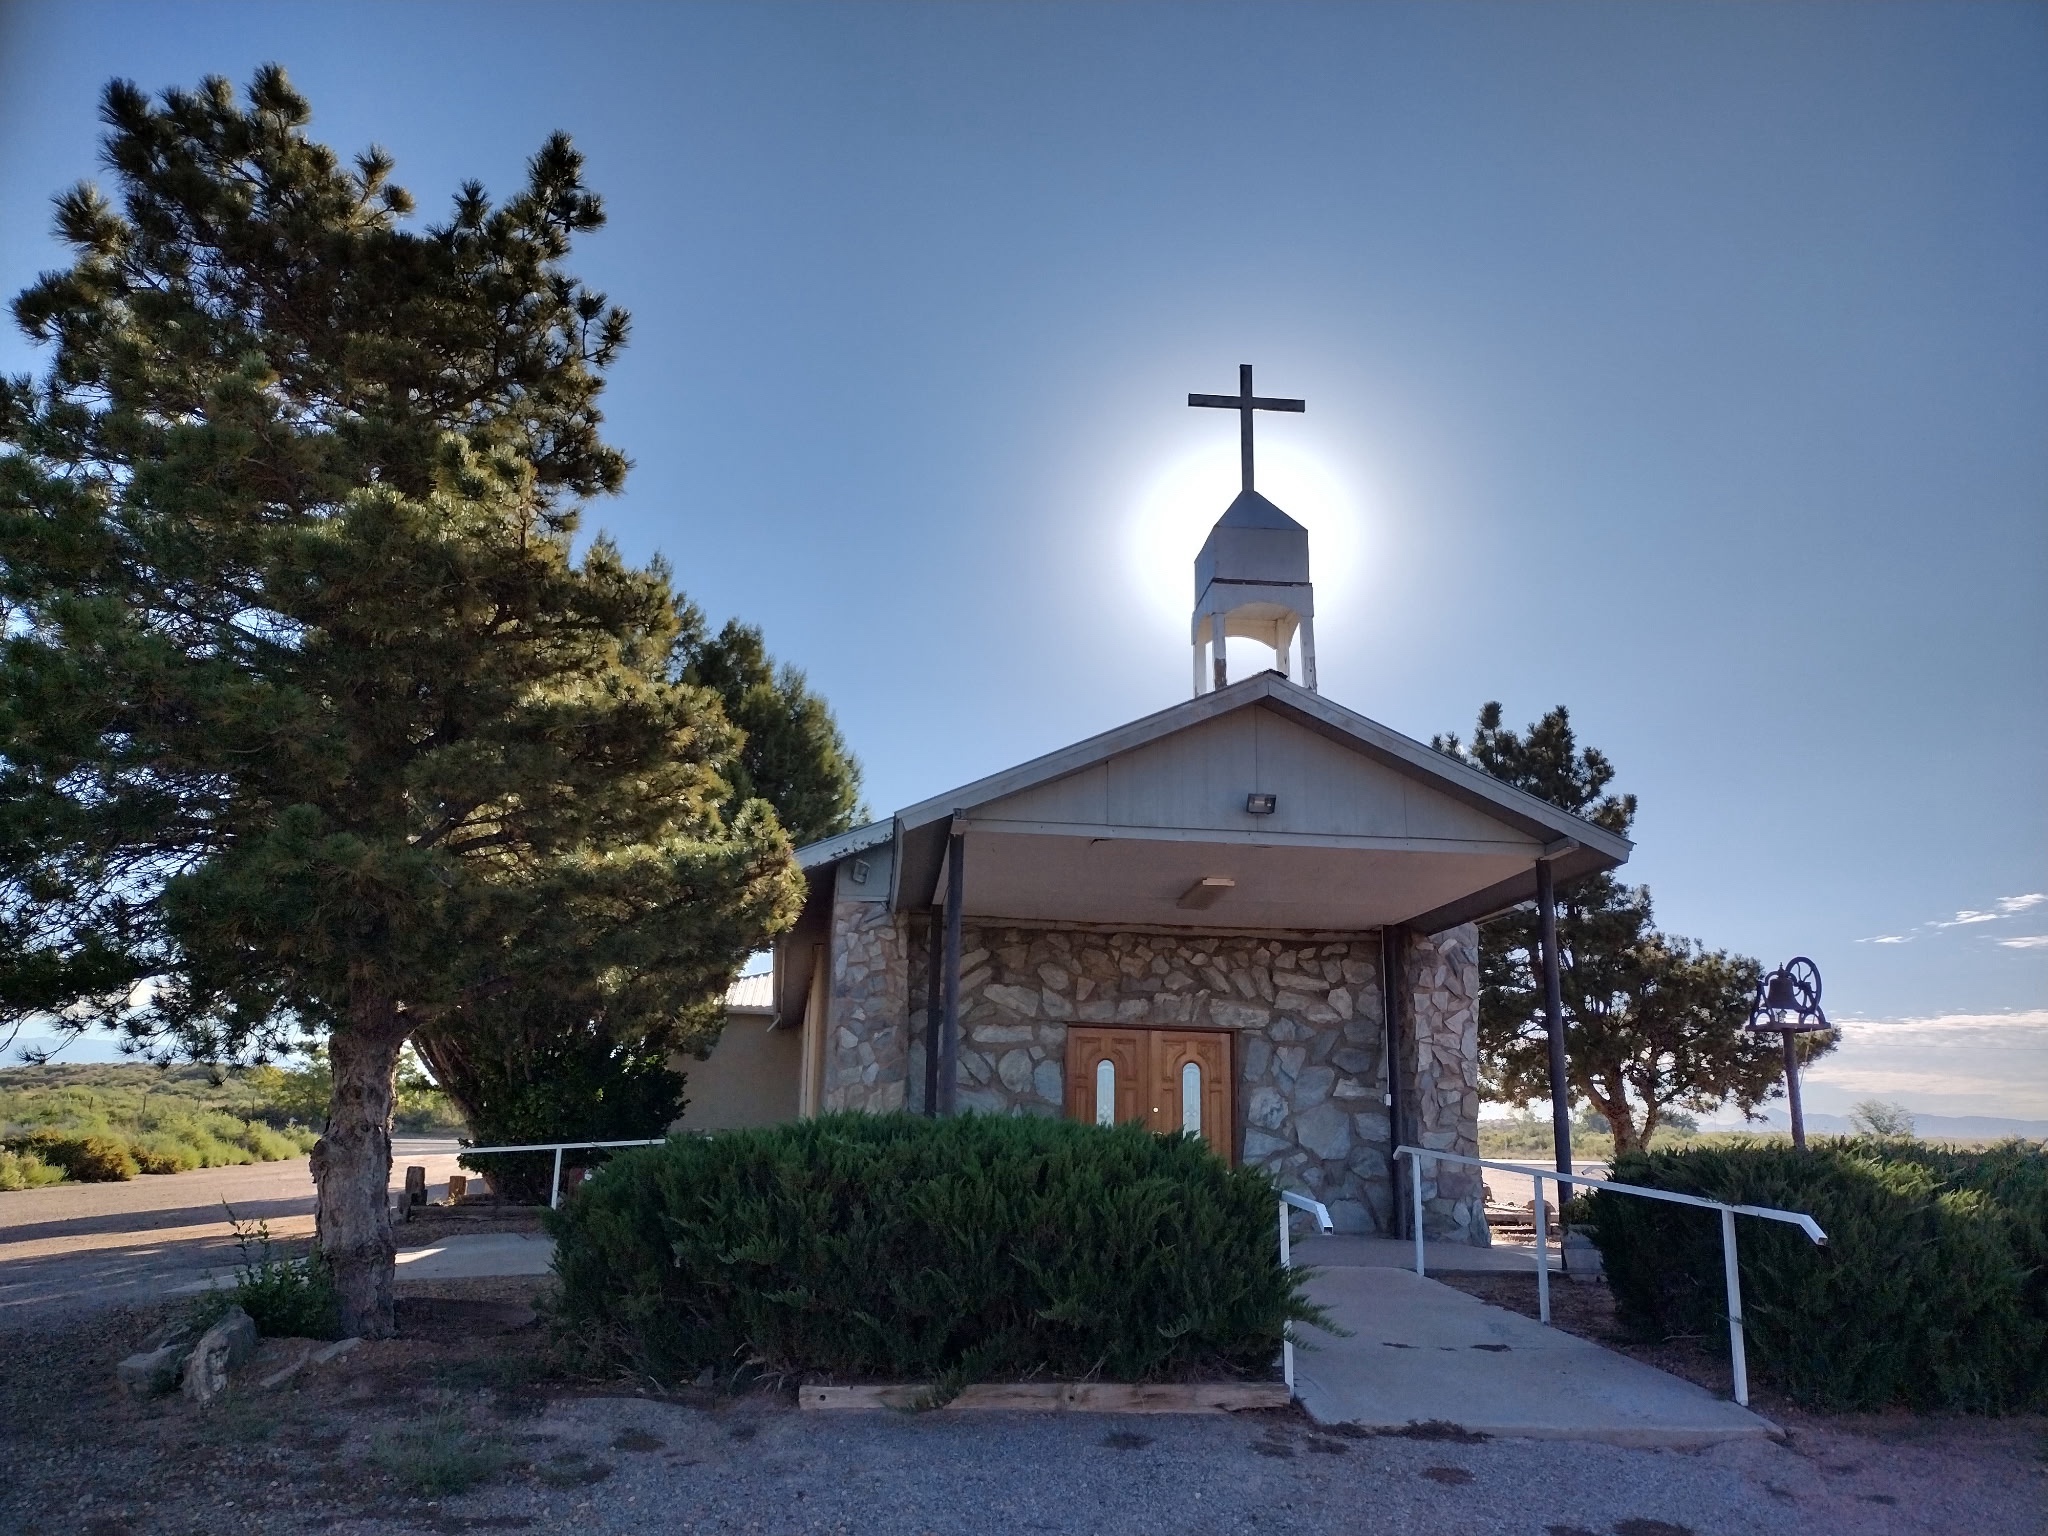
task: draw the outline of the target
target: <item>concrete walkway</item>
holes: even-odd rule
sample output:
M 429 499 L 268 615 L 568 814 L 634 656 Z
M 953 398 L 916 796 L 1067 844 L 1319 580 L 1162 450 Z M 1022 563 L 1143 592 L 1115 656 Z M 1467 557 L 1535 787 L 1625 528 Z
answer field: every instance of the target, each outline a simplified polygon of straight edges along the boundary
M 1296 1348 L 1296 1386 L 1301 1403 L 1317 1422 L 1396 1430 L 1413 1424 L 1446 1423 L 1491 1436 L 1602 1441 L 1625 1446 L 1692 1447 L 1776 1433 L 1766 1420 L 1704 1389 L 1605 1348 L 1400 1269 L 1355 1265 L 1322 1269 L 1309 1283 L 1308 1292 L 1351 1336 L 1338 1338 L 1305 1328 Z
M 398 1252 L 396 1280 L 405 1281 L 546 1275 L 550 1271 L 553 1253 L 553 1240 L 541 1233 L 502 1232 L 451 1236 L 421 1248 Z
M 1413 1241 L 1371 1236 L 1337 1235 L 1296 1239 L 1292 1245 L 1292 1260 L 1296 1267 L 1402 1269 L 1414 1271 Z M 1489 1247 L 1449 1241 L 1426 1241 L 1424 1266 L 1429 1273 L 1535 1273 L 1534 1243 L 1504 1243 L 1497 1240 Z M 1546 1261 L 1553 1274 L 1561 1269 L 1553 1233 Z
M 395 1279 L 398 1283 L 429 1280 L 542 1276 L 551 1272 L 553 1240 L 540 1233 L 497 1232 L 452 1235 L 426 1245 L 397 1251 Z M 239 1271 L 232 1267 L 220 1267 L 171 1290 L 174 1295 L 191 1294 L 236 1285 Z

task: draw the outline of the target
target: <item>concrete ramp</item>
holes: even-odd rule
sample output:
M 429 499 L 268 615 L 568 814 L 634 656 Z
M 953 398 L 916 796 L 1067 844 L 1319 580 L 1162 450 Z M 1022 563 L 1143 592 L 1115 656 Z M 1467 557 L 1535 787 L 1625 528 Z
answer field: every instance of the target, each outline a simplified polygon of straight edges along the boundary
M 1310 1280 L 1307 1293 L 1352 1334 L 1346 1339 L 1303 1328 L 1296 1348 L 1296 1389 L 1303 1406 L 1317 1422 L 1395 1431 L 1418 1423 L 1447 1423 L 1490 1436 L 1590 1440 L 1630 1446 L 1690 1447 L 1777 1433 L 1768 1421 L 1695 1385 L 1612 1351 L 1405 1271 L 1371 1266 L 1323 1269 Z

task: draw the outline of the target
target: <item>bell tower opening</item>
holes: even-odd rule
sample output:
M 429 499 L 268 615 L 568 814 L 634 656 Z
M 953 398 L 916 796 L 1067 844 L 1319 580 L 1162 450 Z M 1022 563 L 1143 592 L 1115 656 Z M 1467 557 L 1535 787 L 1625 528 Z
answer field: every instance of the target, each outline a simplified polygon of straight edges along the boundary
M 1249 638 L 1272 648 L 1277 672 L 1292 676 L 1290 658 L 1297 633 L 1300 640 L 1300 682 L 1312 692 L 1317 688 L 1307 530 L 1254 489 L 1253 414 L 1260 410 L 1300 413 L 1306 409 L 1303 400 L 1257 397 L 1252 390 L 1252 364 L 1240 365 L 1240 391 L 1235 395 L 1189 394 L 1189 406 L 1235 409 L 1240 413 L 1242 489 L 1209 534 L 1196 560 L 1192 632 L 1195 694 L 1228 685 L 1226 642 L 1229 637 Z

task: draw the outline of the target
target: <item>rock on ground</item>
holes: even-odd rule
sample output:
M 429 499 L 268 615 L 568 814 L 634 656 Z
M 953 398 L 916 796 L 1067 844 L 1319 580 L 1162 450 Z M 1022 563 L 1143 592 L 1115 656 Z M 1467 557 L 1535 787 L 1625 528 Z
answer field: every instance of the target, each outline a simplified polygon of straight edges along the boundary
M 231 1309 L 201 1337 L 186 1360 L 183 1375 L 183 1394 L 197 1405 L 209 1402 L 225 1389 L 230 1371 L 251 1356 L 257 1348 L 258 1334 L 255 1323 L 246 1311 L 238 1307 Z

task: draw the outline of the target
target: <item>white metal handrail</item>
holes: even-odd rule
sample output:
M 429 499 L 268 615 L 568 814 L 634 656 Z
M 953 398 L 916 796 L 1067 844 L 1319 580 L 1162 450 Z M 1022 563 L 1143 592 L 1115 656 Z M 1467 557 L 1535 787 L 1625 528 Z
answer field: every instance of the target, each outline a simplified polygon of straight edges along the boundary
M 1532 1178 L 1534 1188 L 1535 1256 L 1541 1322 L 1549 1323 L 1548 1238 L 1543 1189 L 1545 1180 L 1557 1182 L 1567 1191 L 1579 1185 L 1720 1212 L 1735 1402 L 1746 1407 L 1749 1400 L 1739 1274 L 1734 1217 L 1739 1214 L 1797 1225 L 1814 1245 L 1825 1246 L 1828 1236 L 1809 1214 L 1749 1205 L 1734 1205 L 1676 1192 L 1632 1185 L 1538 1166 L 1501 1162 L 1403 1145 L 1393 1155 L 1410 1159 L 1414 1214 L 1415 1273 L 1425 1275 L 1422 1178 L 1422 1158 L 1514 1173 Z
M 656 1138 L 644 1140 L 595 1141 L 479 1147 L 459 1147 L 458 1157 L 485 1154 L 554 1151 L 554 1158 L 550 1202 L 550 1209 L 559 1209 L 560 1188 L 563 1165 L 563 1154 L 565 1150 L 598 1149 L 659 1145 L 668 1138 Z
M 1289 1213 L 1290 1207 L 1304 1211 L 1315 1218 L 1320 1232 L 1325 1235 L 1334 1232 L 1334 1225 L 1326 1206 L 1310 1197 L 1291 1192 L 1282 1192 L 1279 1201 L 1279 1256 L 1283 1269 L 1291 1269 L 1291 1242 Z M 1294 1384 L 1294 1347 L 1291 1321 L 1283 1326 L 1283 1374 L 1285 1383 L 1292 1392 Z

